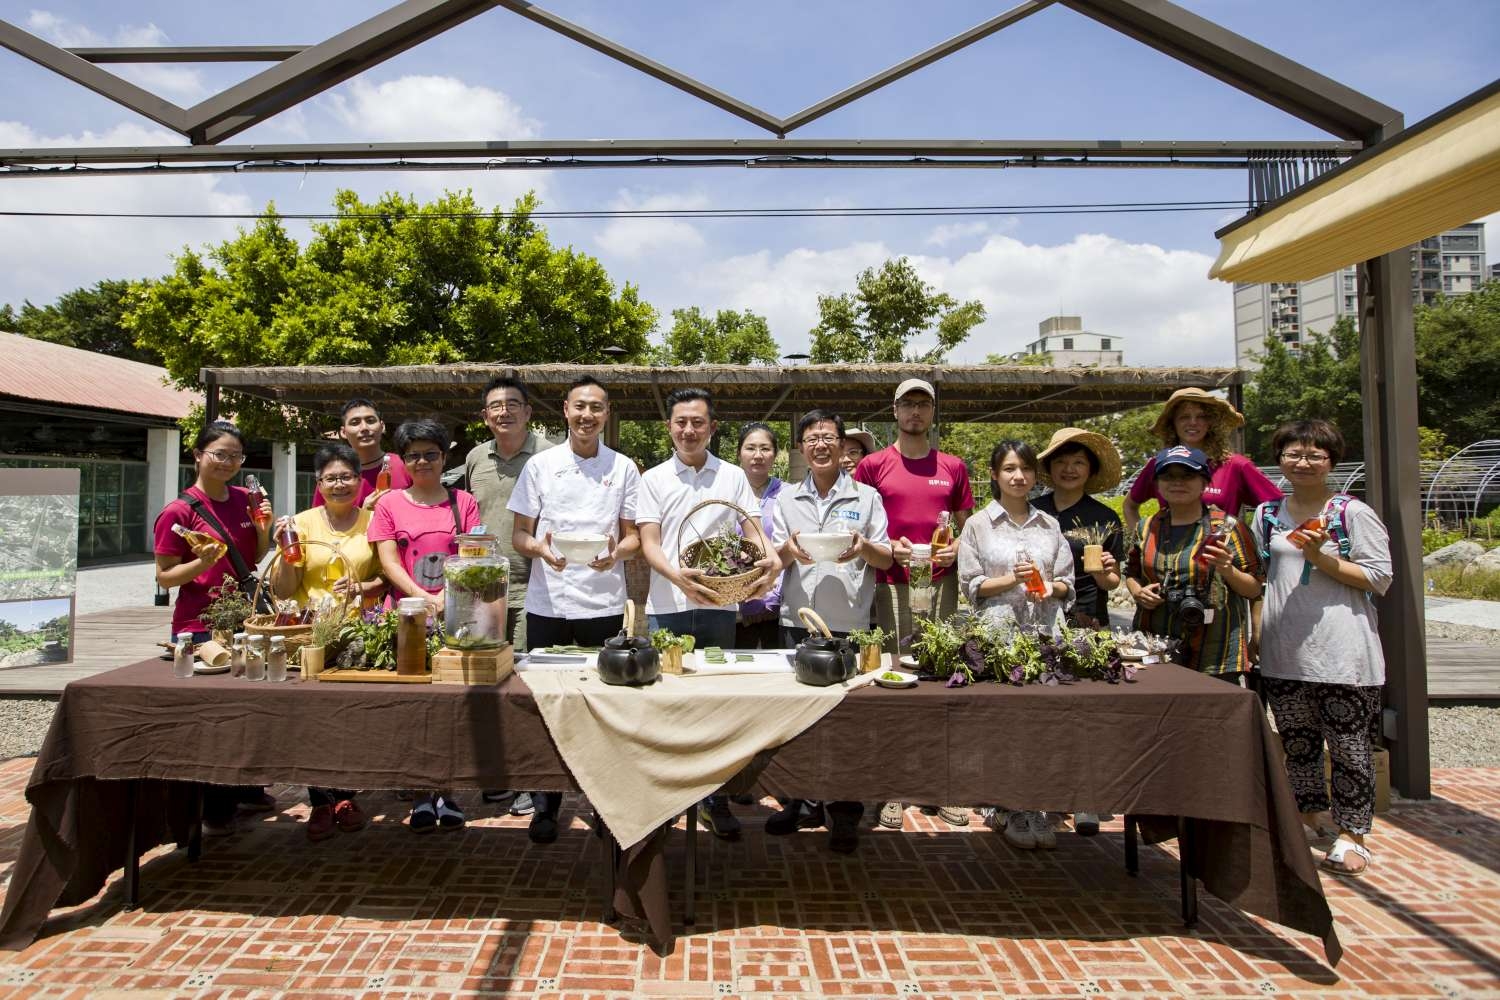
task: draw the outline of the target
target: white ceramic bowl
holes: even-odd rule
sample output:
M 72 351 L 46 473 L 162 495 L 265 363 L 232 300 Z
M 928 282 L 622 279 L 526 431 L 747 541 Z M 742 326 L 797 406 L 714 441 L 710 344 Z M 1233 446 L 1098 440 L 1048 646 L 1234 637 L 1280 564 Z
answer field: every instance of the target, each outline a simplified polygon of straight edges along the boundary
M 799 544 L 814 560 L 822 562 L 832 562 L 842 553 L 848 549 L 852 539 L 851 532 L 827 532 L 815 533 L 805 532 L 798 535 Z
M 606 546 L 606 536 L 601 534 L 577 532 L 559 532 L 552 535 L 553 548 L 571 564 L 588 565 Z

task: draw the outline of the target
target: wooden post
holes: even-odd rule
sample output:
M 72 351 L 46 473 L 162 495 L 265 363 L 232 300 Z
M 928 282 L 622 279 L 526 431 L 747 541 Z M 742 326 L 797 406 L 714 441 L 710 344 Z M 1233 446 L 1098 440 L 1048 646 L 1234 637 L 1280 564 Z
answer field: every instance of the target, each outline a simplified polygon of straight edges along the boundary
M 1380 634 L 1387 672 L 1383 734 L 1391 743 L 1391 781 L 1408 799 L 1430 798 L 1430 771 L 1421 534 L 1420 473 L 1415 345 L 1409 251 L 1404 248 L 1361 264 L 1359 271 L 1361 362 L 1364 409 L 1364 452 L 1369 500 L 1389 532 L 1394 581 L 1385 596 L 1377 601 Z

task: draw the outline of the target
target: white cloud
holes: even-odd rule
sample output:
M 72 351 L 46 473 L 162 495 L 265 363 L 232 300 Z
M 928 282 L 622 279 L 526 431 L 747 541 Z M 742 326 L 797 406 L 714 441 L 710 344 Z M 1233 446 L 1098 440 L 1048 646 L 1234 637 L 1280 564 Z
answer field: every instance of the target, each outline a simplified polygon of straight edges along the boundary
M 1087 329 L 1123 337 L 1127 363 L 1138 365 L 1233 364 L 1232 297 L 1230 286 L 1206 278 L 1211 259 L 1202 253 L 1127 242 L 1102 234 L 1084 234 L 1058 245 L 1029 244 L 1010 236 L 992 235 L 978 250 L 955 256 L 906 254 L 927 283 L 962 300 L 979 299 L 986 307 L 988 318 L 955 353 L 953 361 L 977 362 L 988 354 L 1018 351 L 1035 338 L 1038 322 L 1061 311 L 1082 316 Z M 707 308 L 751 309 L 767 317 L 774 335 L 787 352 L 806 349 L 809 329 L 817 322 L 817 295 L 852 291 L 857 273 L 903 253 L 880 241 L 824 249 L 800 248 L 776 257 L 765 251 L 706 261 L 692 267 L 640 276 L 643 296 L 663 310 L 694 304 Z
M 612 219 L 599 233 L 595 240 L 603 251 L 625 262 L 633 263 L 645 258 L 668 258 L 701 251 L 706 242 L 698 228 L 690 222 L 672 219 L 626 218 Z M 700 194 L 665 194 L 643 195 L 630 190 L 621 190 L 609 207 L 619 210 L 655 210 L 702 209 L 710 207 L 709 199 Z
M 117 26 L 109 36 L 45 10 L 32 10 L 28 16 L 27 26 L 30 31 L 62 47 L 143 47 L 171 45 L 168 35 L 154 24 Z M 208 90 L 198 70 L 178 65 L 146 63 L 114 65 L 104 68 L 169 100 L 184 104 L 195 103 L 207 95 Z
M 973 221 L 938 225 L 933 230 L 924 241 L 927 245 L 942 247 L 955 242 L 967 242 L 989 231 L 989 223 L 984 221 Z
M 518 105 L 504 93 L 490 88 L 467 84 L 452 76 L 408 75 L 376 84 L 359 77 L 318 101 L 352 138 L 385 141 L 493 140 L 531 138 L 537 134 L 538 123 L 524 115 Z
M 233 236 L 238 223 L 232 220 L 155 220 L 0 216 L 0 301 L 17 305 L 25 298 L 39 304 L 52 302 L 60 293 L 107 278 L 135 278 L 160 275 L 171 268 L 170 256 L 189 246 L 196 247 Z M 118 213 L 250 213 L 259 209 L 242 195 L 220 190 L 220 179 L 207 174 L 148 177 L 15 177 L 0 183 L 0 208 L 11 210 Z M 18 122 L 0 122 L 0 147 L 156 145 L 182 141 L 162 130 L 127 123 L 101 133 L 60 136 L 43 135 Z

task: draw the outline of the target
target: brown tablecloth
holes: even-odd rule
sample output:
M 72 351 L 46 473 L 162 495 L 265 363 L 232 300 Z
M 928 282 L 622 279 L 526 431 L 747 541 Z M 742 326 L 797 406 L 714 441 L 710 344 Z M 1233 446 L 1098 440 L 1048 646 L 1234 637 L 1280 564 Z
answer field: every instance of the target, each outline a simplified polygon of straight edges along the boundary
M 1051 688 L 982 684 L 954 691 L 927 683 L 910 690 L 860 689 L 799 737 L 758 759 L 746 777 L 771 794 L 808 798 L 918 801 L 1195 818 L 1197 851 L 1186 861 L 1208 890 L 1238 908 L 1322 937 L 1330 962 L 1341 953 L 1290 790 L 1253 694 L 1169 664 L 1144 669 L 1130 686 L 1090 682 Z M 33 809 L 0 916 L 0 948 L 22 948 L 35 938 L 52 907 L 86 902 L 125 861 L 125 779 L 142 779 L 136 841 L 142 850 L 186 834 L 189 781 L 245 786 L 279 782 L 362 788 L 576 788 L 546 731 L 531 693 L 516 676 L 496 687 L 359 684 L 263 684 L 220 676 L 177 681 L 164 661 L 151 660 L 70 684 L 65 690 L 26 792 Z M 616 884 L 616 908 L 647 919 L 659 945 L 672 943 L 660 837 L 623 855 Z

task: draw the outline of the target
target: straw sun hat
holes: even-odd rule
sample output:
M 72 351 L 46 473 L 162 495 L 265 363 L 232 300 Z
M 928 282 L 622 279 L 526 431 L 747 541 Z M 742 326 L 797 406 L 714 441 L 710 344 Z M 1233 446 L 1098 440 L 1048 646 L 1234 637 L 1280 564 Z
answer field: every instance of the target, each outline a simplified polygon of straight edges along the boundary
M 1170 396 L 1152 429 L 1154 435 L 1166 442 L 1166 434 L 1171 425 L 1175 409 L 1183 403 L 1192 402 L 1203 406 L 1208 412 L 1211 420 L 1224 422 L 1227 429 L 1234 429 L 1244 424 L 1244 418 L 1235 408 L 1224 399 L 1198 388 L 1185 388 L 1176 391 Z
M 1078 428 L 1061 428 L 1053 434 L 1046 448 L 1038 457 L 1039 476 L 1050 484 L 1051 480 L 1047 472 L 1049 459 L 1062 447 L 1070 443 L 1077 443 L 1087 449 L 1097 460 L 1099 468 L 1084 484 L 1084 494 L 1091 494 L 1111 489 L 1118 485 L 1122 476 L 1122 464 L 1120 454 L 1111 441 L 1103 435 Z

